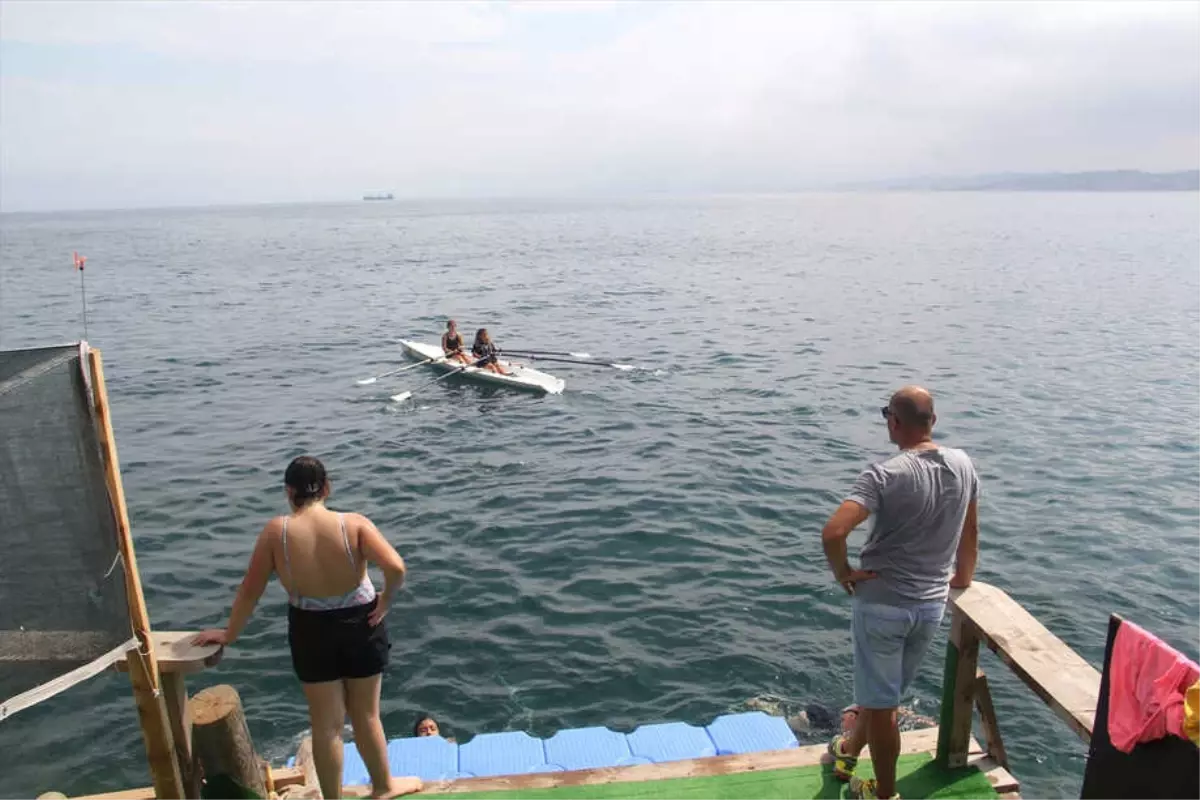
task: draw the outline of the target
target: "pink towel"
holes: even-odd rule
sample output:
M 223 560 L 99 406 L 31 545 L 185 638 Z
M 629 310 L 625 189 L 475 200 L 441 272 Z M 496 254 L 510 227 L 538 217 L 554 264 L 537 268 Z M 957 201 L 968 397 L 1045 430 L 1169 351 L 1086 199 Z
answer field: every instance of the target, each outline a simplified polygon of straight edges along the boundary
M 1108 725 L 1109 739 L 1118 750 L 1129 754 L 1138 743 L 1156 740 L 1170 733 L 1187 739 L 1183 728 L 1185 690 L 1200 677 L 1200 667 L 1151 634 L 1126 620 L 1118 629 L 1109 666 L 1109 698 Z

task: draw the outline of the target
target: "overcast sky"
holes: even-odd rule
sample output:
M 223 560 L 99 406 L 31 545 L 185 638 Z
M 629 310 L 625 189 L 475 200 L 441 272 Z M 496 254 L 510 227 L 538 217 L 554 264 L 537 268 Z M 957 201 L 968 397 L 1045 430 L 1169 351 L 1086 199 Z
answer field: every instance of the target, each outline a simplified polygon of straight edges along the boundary
M 558 0 L 525 3 L 371 2 L 116 3 L 0 1 L 0 210 L 357 199 L 366 191 L 393 191 L 398 197 L 787 190 L 834 182 L 913 175 L 1114 168 L 1191 169 L 1200 161 L 1200 4 L 1194 2 L 1056 3 L 649 3 Z

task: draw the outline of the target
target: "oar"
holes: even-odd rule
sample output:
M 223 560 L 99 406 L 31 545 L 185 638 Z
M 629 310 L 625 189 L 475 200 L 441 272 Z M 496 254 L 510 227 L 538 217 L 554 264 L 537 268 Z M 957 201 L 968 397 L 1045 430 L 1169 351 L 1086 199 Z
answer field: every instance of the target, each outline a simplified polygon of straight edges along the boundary
M 591 359 L 594 357 L 590 354 L 585 352 L 540 351 L 536 350 L 514 350 L 510 351 L 524 355 L 563 356 L 581 359 Z
M 589 366 L 615 368 L 619 370 L 626 371 L 637 369 L 635 365 L 611 362 L 590 361 L 539 355 L 526 351 L 505 351 L 511 355 L 516 355 L 522 357 L 526 357 L 534 361 L 538 360 L 562 363 L 566 363 Z
M 486 357 L 473 362 L 463 365 L 417 387 L 414 390 L 402 392 L 391 397 L 391 400 L 398 403 L 408 399 L 417 391 L 423 389 L 460 372 L 471 366 L 477 366 L 486 361 Z
M 359 385 L 367 385 L 372 384 L 381 378 L 387 377 L 395 374 L 427 364 L 444 357 L 445 356 L 438 356 L 415 363 L 404 366 L 379 375 L 355 381 Z

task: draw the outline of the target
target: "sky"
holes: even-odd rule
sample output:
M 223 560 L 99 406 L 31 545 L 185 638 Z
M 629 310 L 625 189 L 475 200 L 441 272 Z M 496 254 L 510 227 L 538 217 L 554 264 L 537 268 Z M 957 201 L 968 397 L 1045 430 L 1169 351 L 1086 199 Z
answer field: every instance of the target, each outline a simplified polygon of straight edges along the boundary
M 368 192 L 391 191 L 398 197 L 574 196 L 784 191 L 903 176 L 1105 169 L 1192 170 L 1200 163 L 1200 2 L 773 2 L 550 0 L 523 2 L 151 2 L 0 0 L 0 211 L 354 200 Z

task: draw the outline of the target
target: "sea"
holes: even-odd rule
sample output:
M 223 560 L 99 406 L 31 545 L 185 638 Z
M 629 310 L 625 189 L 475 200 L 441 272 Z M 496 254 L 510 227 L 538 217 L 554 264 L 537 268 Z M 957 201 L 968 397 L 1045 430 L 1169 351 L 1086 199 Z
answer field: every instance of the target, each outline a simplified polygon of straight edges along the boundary
M 852 701 L 850 606 L 823 559 L 820 528 L 863 468 L 893 451 L 878 409 L 900 385 L 921 383 L 936 396 L 938 442 L 966 449 L 981 475 L 979 579 L 1001 587 L 1091 663 L 1101 665 L 1109 614 L 1135 621 L 1195 658 L 1200 650 L 1200 196 L 1196 193 L 861 193 L 563 200 L 449 200 L 0 215 L 0 349 L 86 340 L 102 350 L 139 565 L 154 628 L 185 631 L 223 625 L 258 531 L 286 511 L 282 471 L 300 453 L 321 457 L 332 476 L 331 508 L 368 514 L 407 561 L 410 577 L 388 616 L 393 658 L 383 686 L 383 720 L 389 737 L 409 735 L 417 712 L 431 712 L 460 743 L 480 733 L 515 729 L 546 737 L 563 728 L 602 725 L 621 730 L 670 719 L 705 725 L 718 715 L 760 707 L 789 717 L 815 703 L 835 708 Z M 128 676 L 108 672 L 0 723 L 0 796 L 97 792 L 150 784 Z M 191 691 L 226 682 L 240 690 L 256 748 L 278 765 L 292 753 L 310 725 L 285 642 L 285 592 L 273 582 L 245 631 L 216 667 L 188 678 Z M 433 384 L 424 366 L 363 386 L 356 381 L 403 366 L 399 338 L 436 342 L 449 317 L 470 337 L 485 325 L 501 348 L 582 352 L 639 369 L 535 362 L 567 382 L 564 394 L 540 397 L 452 378 Z M 1011 763 L 1027 797 L 1078 797 L 1087 750 L 1077 737 L 989 651 L 982 654 Z M 947 623 L 937 638 L 907 702 L 916 712 L 938 717 Z M 87 258 L 83 281 L 71 262 L 74 251 Z M 865 540 L 866 526 L 849 540 L 853 555 Z

